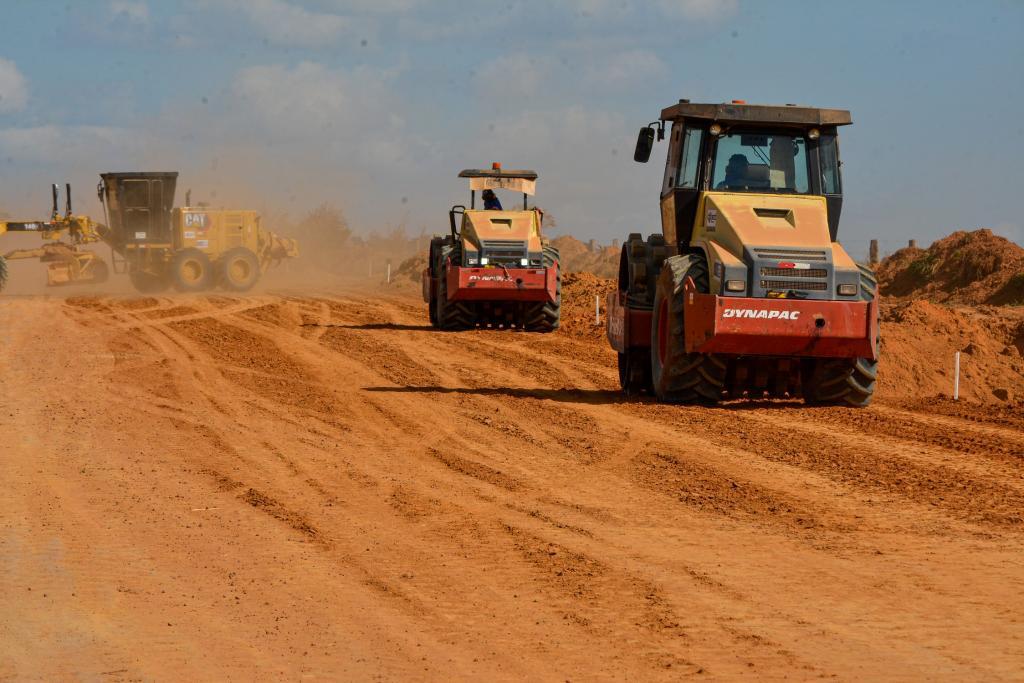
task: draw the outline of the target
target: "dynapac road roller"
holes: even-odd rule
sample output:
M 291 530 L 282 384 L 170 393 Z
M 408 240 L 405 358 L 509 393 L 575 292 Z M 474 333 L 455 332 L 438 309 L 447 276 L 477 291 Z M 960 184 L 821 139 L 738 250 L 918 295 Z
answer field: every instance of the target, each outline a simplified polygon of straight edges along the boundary
M 449 211 L 450 235 L 433 237 L 430 246 L 428 265 L 422 275 L 423 298 L 428 304 L 430 321 L 436 327 L 447 330 L 469 329 L 477 326 L 515 328 L 531 331 L 550 332 L 558 328 L 560 322 L 561 282 L 558 251 L 541 234 L 543 215 L 539 208 L 528 208 L 528 196 L 535 194 L 537 173 L 527 170 L 502 170 L 498 163 L 490 169 L 461 171 L 458 177 L 470 179 L 470 208 L 458 204 Z M 499 189 L 523 193 L 522 210 L 504 210 L 494 191 Z M 476 208 L 476 192 L 481 190 L 483 209 Z
M 678 403 L 714 403 L 724 399 L 802 396 L 807 403 L 867 406 L 875 389 L 879 348 L 877 285 L 871 269 L 854 261 L 836 239 L 843 198 L 837 129 L 852 122 L 848 111 L 797 106 L 750 105 L 738 100 L 727 104 L 699 104 L 684 100 L 663 110 L 658 121 L 640 130 L 634 160 L 648 162 L 656 138 L 669 140 L 661 197 L 662 232 L 643 239 L 640 234 L 630 234 L 621 254 L 617 291 L 608 296 L 607 336 L 618 355 L 620 383 L 626 394 L 653 393 L 660 401 Z

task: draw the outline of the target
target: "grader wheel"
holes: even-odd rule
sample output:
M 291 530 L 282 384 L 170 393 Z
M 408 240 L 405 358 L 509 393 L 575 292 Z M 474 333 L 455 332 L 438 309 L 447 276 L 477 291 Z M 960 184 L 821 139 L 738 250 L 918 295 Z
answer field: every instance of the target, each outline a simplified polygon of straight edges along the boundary
M 256 255 L 250 250 L 244 247 L 238 247 L 227 252 L 220 260 L 220 282 L 225 289 L 237 292 L 244 292 L 250 290 L 260 278 L 261 274 L 260 265 Z
M 171 279 L 176 289 L 181 292 L 198 292 L 210 289 L 213 282 L 213 268 L 210 260 L 204 252 L 194 248 L 189 248 L 180 251 L 175 254 L 171 264 Z

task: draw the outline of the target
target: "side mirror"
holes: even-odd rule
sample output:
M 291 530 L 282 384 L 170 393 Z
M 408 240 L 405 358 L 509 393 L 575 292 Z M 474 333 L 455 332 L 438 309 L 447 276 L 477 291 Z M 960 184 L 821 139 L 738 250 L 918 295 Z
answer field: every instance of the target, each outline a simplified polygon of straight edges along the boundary
M 655 133 L 654 129 L 650 127 L 645 127 L 640 130 L 638 137 L 634 154 L 634 161 L 641 163 L 648 163 L 654 145 Z

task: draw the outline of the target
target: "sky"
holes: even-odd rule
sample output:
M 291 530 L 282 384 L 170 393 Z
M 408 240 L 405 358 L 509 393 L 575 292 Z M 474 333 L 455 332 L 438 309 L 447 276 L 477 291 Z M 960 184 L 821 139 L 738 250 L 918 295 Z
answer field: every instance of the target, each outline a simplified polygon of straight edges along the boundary
M 25 219 L 49 214 L 49 182 L 73 182 L 76 211 L 102 215 L 94 190 L 100 171 L 178 170 L 180 203 L 187 187 L 196 199 L 296 218 L 324 201 L 343 209 L 357 232 L 405 226 L 410 232 L 444 232 L 449 207 L 468 198 L 459 170 L 501 162 L 505 168 L 531 168 L 540 174 L 537 203 L 557 219 L 557 231 L 606 243 L 632 232 L 659 232 L 658 196 L 666 146 L 661 143 L 646 166 L 631 160 L 637 130 L 681 97 L 700 102 L 793 103 L 850 110 L 855 124 L 841 130 L 845 201 L 839 239 L 859 257 L 873 237 L 889 252 L 914 239 L 926 244 L 954 230 L 986 227 L 1024 244 L 1024 214 L 1019 207 L 1024 171 L 1024 2 L 1017 0 L 898 2 L 817 2 L 734 0 L 596 0 L 473 2 L 410 0 L 0 0 L 0 211 Z

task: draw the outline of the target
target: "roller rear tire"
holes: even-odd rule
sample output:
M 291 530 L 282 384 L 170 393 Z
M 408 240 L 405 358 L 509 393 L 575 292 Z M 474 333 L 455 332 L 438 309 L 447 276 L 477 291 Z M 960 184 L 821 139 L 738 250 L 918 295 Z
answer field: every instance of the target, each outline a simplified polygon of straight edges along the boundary
M 437 327 L 444 330 L 453 331 L 472 329 L 476 324 L 476 311 L 472 303 L 449 300 L 447 288 L 447 261 L 450 257 L 451 262 L 457 264 L 461 263 L 461 245 L 454 245 L 447 254 L 442 253 L 442 258 L 437 289 L 436 307 Z
M 721 400 L 725 386 L 727 363 L 725 359 L 712 354 L 686 353 L 684 341 L 684 301 L 683 284 L 687 276 L 692 278 L 699 292 L 705 293 L 709 291 L 707 267 L 703 256 L 688 254 L 666 259 L 657 282 L 651 326 L 651 380 L 654 392 L 659 401 L 669 403 L 695 403 L 714 404 Z
M 558 329 L 560 325 L 561 288 L 561 275 L 558 249 L 550 246 L 545 246 L 543 252 L 543 265 L 545 269 L 554 268 L 556 272 L 556 294 L 554 302 L 545 302 L 531 305 L 526 309 L 524 317 L 524 329 L 528 331 L 543 332 L 552 332 Z

